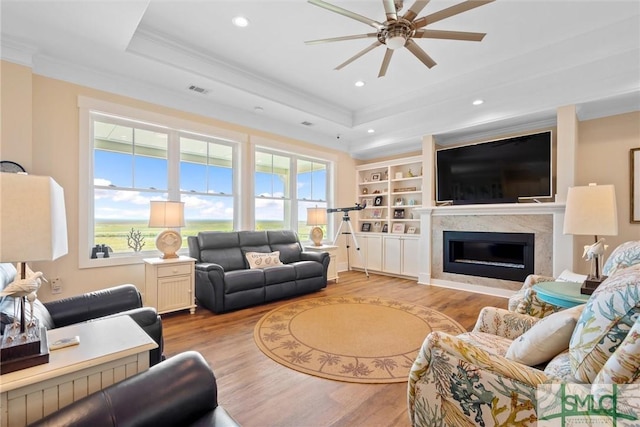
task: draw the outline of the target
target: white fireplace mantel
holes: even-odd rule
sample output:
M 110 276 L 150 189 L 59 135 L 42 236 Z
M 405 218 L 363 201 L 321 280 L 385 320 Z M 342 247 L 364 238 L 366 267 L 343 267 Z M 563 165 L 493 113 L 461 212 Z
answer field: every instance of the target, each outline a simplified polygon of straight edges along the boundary
M 432 217 L 478 216 L 533 215 L 551 215 L 553 219 L 552 268 L 553 275 L 557 276 L 565 269 L 571 269 L 573 261 L 573 236 L 563 234 L 563 227 L 565 207 L 565 203 L 510 203 L 508 204 L 480 204 L 437 206 L 417 208 L 413 211 L 419 214 L 421 222 L 420 259 L 424 261 L 421 265 L 418 282 L 422 284 L 431 284 L 501 296 L 509 296 L 514 292 L 503 289 L 494 289 L 483 284 L 478 285 L 441 280 L 432 278 L 432 234 L 433 230 Z M 496 231 L 500 231 L 500 221 L 495 222 Z

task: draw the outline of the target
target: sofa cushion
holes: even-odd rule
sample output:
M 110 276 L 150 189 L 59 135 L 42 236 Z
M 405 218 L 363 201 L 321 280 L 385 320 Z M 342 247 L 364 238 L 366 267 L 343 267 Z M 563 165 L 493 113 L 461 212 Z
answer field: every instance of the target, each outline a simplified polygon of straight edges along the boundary
M 231 271 L 246 268 L 246 261 L 239 246 L 239 238 L 237 232 L 200 232 L 197 237 L 200 250 L 200 260 L 204 263 L 214 263 L 219 265 L 226 271 Z
M 640 379 L 640 316 L 632 328 L 629 332 L 624 340 L 618 347 L 614 353 L 607 361 L 594 380 L 594 384 L 610 384 L 614 383 L 621 384 L 629 384 Z
M 271 230 L 267 232 L 269 244 L 272 251 L 279 251 L 281 261 L 286 264 L 292 263 L 300 261 L 300 255 L 302 249 L 296 232 L 289 230 Z
M 239 245 L 243 251 L 250 252 L 272 252 L 268 240 L 266 231 L 238 231 Z
M 640 241 L 628 241 L 616 247 L 608 258 L 603 267 L 603 275 L 607 276 L 611 276 L 617 271 L 628 267 L 640 263 Z
M 265 282 L 264 279 L 264 274 L 262 269 L 242 269 L 229 272 L 226 273 L 224 278 L 225 284 L 225 288 L 224 290 L 225 294 L 230 294 L 251 289 L 255 289 L 263 287 Z
M 626 336 L 640 314 L 640 270 L 635 268 L 626 268 L 619 271 L 607 279 L 597 288 L 589 299 L 579 319 L 571 339 L 569 349 L 572 370 L 576 378 L 581 381 L 592 383 L 598 373 Z
M 264 271 L 265 283 L 267 286 L 277 284 L 288 282 L 294 282 L 296 278 L 296 273 L 294 265 L 290 264 L 281 264 L 279 265 L 265 268 Z
M 282 264 L 279 257 L 280 255 L 279 251 L 272 252 L 268 253 L 256 252 L 244 252 L 250 269 L 271 267 Z
M 578 319 L 581 313 L 584 308 L 584 304 L 569 309 L 554 313 L 546 317 L 535 323 L 532 327 L 519 337 L 512 342 L 505 356 L 506 358 L 529 366 L 533 366 L 547 362 L 555 356 L 568 348 L 570 340 Z

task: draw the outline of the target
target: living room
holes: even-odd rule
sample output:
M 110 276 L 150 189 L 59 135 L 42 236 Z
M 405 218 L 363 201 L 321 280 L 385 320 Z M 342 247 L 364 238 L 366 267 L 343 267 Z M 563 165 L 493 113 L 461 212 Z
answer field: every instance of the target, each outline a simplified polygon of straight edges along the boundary
M 193 131 L 241 141 L 243 160 L 249 159 L 251 148 L 267 146 L 279 150 L 327 160 L 336 166 L 327 207 L 353 206 L 358 197 L 355 170 L 360 166 L 415 156 L 428 157 L 431 139 L 445 141 L 448 133 L 453 144 L 470 144 L 522 133 L 520 127 L 502 124 L 489 131 L 482 126 L 468 126 L 464 123 L 448 128 L 448 132 L 425 133 L 408 149 L 401 144 L 394 154 L 386 146 L 377 157 L 375 147 L 364 154 L 352 153 L 338 142 L 348 140 L 347 134 L 332 135 L 330 143 L 322 144 L 294 133 L 278 133 L 228 119 L 228 113 L 219 113 L 225 105 L 212 106 L 197 98 L 177 96 L 173 105 L 168 105 L 163 97 L 146 86 L 126 96 L 131 86 L 119 76 L 99 73 L 94 81 L 83 70 L 42 57 L 26 46 L 21 52 L 15 40 L 4 40 L 1 66 L 2 138 L 0 149 L 2 160 L 10 160 L 20 164 L 31 174 L 53 177 L 64 189 L 68 231 L 68 255 L 51 262 L 35 262 L 31 267 L 49 279 L 58 278 L 62 284 L 60 293 L 53 293 L 51 283 L 41 286 L 37 296 L 45 302 L 106 288 L 117 284 L 130 283 L 143 287 L 145 282 L 145 266 L 141 259 L 120 264 L 116 259 L 93 265 L 89 248 L 97 243 L 87 230 L 88 203 L 85 191 L 92 178 L 84 168 L 90 156 L 83 138 L 89 124 L 82 120 L 82 109 L 88 106 L 120 116 L 158 123 L 157 118 L 168 119 L 184 130 L 187 125 Z M 611 81 L 630 74 L 627 92 L 601 93 L 590 100 L 612 108 L 598 108 L 608 112 L 589 115 L 591 105 L 576 95 L 574 101 L 546 106 L 555 113 L 540 120 L 534 114 L 517 116 L 527 134 L 542 129 L 551 129 L 557 140 L 568 141 L 571 153 L 554 154 L 555 159 L 572 159 L 569 163 L 557 161 L 554 176 L 561 176 L 561 185 L 555 194 L 557 203 L 564 203 L 567 188 L 593 183 L 614 185 L 616 190 L 619 230 L 617 236 L 606 236 L 606 242 L 612 249 L 624 242 L 640 239 L 640 226 L 632 220 L 632 172 L 629 152 L 640 145 L 638 68 L 609 71 Z M 252 230 L 255 226 L 255 210 L 252 179 L 254 171 L 244 169 L 240 181 L 245 184 L 239 198 L 243 213 L 238 215 L 237 230 Z M 589 266 L 582 258 L 582 246 L 592 243 L 592 236 L 576 236 L 571 239 L 570 265 L 559 264 L 553 274 L 567 268 L 587 275 Z M 360 272 L 346 273 L 352 259 L 340 240 L 337 255 L 338 270 L 349 281 Z M 334 233 L 340 224 L 340 216 L 332 213 L 325 231 L 325 243 L 331 244 Z M 622 53 L 637 59 L 639 50 L 635 41 L 635 49 L 628 50 L 625 43 Z M 506 306 L 506 299 L 485 300 L 489 305 Z M 147 242 L 148 256 L 157 256 L 153 243 Z M 405 287 L 418 284 L 398 278 Z M 240 314 L 235 313 L 232 321 L 241 323 Z M 429 206 L 435 206 L 435 195 L 431 196 Z M 225 341 L 233 345 L 233 338 L 225 335 Z M 401 70 L 390 68 L 388 77 Z M 225 358 L 233 358 L 233 352 L 227 350 Z M 607 105 L 621 98 L 620 104 Z M 187 254 L 187 247 L 183 246 L 181 254 Z M 268 120 L 261 116 L 256 123 Z M 197 315 L 201 316 L 202 308 L 197 308 Z M 325 64 L 328 70 L 336 64 Z M 406 295 L 414 299 L 418 293 Z M 421 283 L 428 283 L 425 274 Z M 329 141 L 325 134 L 320 140 Z

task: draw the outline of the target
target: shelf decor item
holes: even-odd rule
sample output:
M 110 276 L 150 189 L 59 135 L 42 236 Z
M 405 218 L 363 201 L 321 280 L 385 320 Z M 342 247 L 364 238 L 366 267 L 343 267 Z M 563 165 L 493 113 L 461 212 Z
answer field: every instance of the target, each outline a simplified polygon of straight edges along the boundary
M 403 219 L 405 218 L 405 214 L 404 209 L 394 209 L 394 218 L 397 219 Z
M 376 196 L 374 199 L 374 206 L 380 206 L 382 205 L 383 197 L 381 196 Z
M 378 171 L 377 173 L 372 173 L 371 176 L 371 181 L 380 181 L 381 179 L 381 175 Z
M 397 206 L 402 206 L 404 203 L 404 199 L 401 197 L 396 197 L 395 200 L 394 205 Z
M 388 225 L 386 222 L 384 225 L 383 223 L 382 229 L 382 233 L 387 233 L 388 231 Z
M 172 230 L 169 228 L 177 228 L 185 226 L 184 213 L 184 202 L 159 201 L 150 201 L 150 210 L 149 227 L 167 228 L 159 234 L 156 239 L 156 245 L 159 251 L 163 254 L 161 257 L 163 259 L 178 258 L 177 252 L 182 245 L 182 238 L 179 231 Z
M 395 175 L 395 179 L 402 179 L 403 177 L 403 173 L 401 172 L 396 172 Z
M 405 230 L 405 225 L 401 223 L 394 223 L 392 229 L 392 233 L 399 234 L 403 234 Z
M 366 222 L 362 224 L 361 229 L 362 232 L 367 232 L 371 231 L 371 223 Z
M 418 229 L 414 226 L 409 226 L 407 229 L 406 233 L 409 234 L 415 234 L 417 230 Z
M 307 208 L 307 225 L 314 226 L 310 231 L 309 239 L 313 242 L 315 246 L 322 246 L 323 234 L 323 229 L 319 226 L 327 224 L 327 214 L 326 209 L 322 208 L 318 208 L 317 206 L 313 208 Z

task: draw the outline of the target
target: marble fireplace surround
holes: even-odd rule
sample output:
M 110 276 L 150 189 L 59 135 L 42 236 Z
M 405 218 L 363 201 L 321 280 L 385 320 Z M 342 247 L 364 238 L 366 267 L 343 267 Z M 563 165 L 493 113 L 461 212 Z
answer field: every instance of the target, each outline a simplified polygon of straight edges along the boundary
M 427 284 L 499 296 L 508 297 L 523 286 L 520 282 L 443 272 L 443 231 L 479 231 L 502 232 L 533 233 L 535 237 L 534 270 L 536 274 L 557 276 L 565 269 L 570 269 L 573 261 L 573 236 L 562 234 L 565 205 L 558 203 L 515 203 L 513 204 L 499 204 L 444 206 L 421 208 L 414 211 L 420 214 L 421 225 L 420 254 L 421 263 L 418 283 Z

